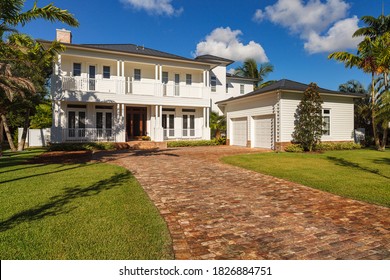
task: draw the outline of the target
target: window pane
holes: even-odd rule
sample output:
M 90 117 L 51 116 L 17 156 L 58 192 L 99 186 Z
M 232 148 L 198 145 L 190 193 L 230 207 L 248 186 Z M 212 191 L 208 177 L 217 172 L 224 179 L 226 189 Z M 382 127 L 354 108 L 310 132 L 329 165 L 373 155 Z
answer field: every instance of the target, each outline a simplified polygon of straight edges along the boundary
M 110 66 L 103 66 L 103 78 L 109 79 L 110 77 Z
M 191 85 L 192 83 L 192 75 L 190 74 L 186 74 L 186 85 Z
M 79 112 L 79 115 L 78 126 L 80 129 L 84 129 L 85 127 L 85 119 L 86 113 L 84 112 Z
M 75 113 L 74 111 L 70 111 L 69 113 L 68 111 L 68 128 L 73 129 L 75 128 Z
M 168 82 L 168 72 L 162 72 L 162 82 L 165 84 L 169 83 Z
M 165 129 L 167 129 L 167 116 L 168 115 L 164 114 L 162 116 L 162 127 Z
M 190 129 L 194 129 L 195 127 L 195 116 L 194 115 L 190 115 Z
M 169 128 L 172 128 L 173 130 L 174 126 L 174 115 L 169 115 Z
M 187 129 L 188 127 L 188 116 L 187 115 L 183 115 L 183 129 Z
M 213 76 L 211 78 L 211 90 L 212 92 L 216 92 L 216 78 L 217 77 Z
M 73 76 L 81 76 L 81 63 L 73 63 Z
M 141 79 L 141 69 L 134 69 L 134 80 L 136 81 L 140 81 Z
M 106 129 L 112 129 L 112 113 L 106 113 Z
M 240 94 L 244 94 L 244 85 L 240 85 Z
M 100 129 L 103 128 L 103 113 L 101 112 L 97 112 L 96 115 L 96 128 Z
M 330 135 L 330 117 L 328 116 L 324 116 L 323 119 L 323 135 Z

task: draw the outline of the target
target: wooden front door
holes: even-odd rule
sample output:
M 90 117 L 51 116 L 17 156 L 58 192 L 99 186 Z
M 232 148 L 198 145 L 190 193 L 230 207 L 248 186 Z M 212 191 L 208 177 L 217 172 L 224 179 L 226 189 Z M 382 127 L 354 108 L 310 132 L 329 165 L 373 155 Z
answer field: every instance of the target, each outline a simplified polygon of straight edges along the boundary
M 147 112 L 147 108 L 143 107 L 127 107 L 126 110 L 126 128 L 127 140 L 138 140 L 142 138 L 142 136 L 146 136 Z

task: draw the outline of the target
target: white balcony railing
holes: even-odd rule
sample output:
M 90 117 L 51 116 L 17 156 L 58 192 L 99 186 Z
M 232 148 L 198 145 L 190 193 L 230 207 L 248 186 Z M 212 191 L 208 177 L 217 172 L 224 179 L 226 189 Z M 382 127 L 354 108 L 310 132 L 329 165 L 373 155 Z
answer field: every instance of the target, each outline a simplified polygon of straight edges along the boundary
M 62 137 L 63 141 L 68 142 L 115 142 L 116 138 L 114 131 L 111 129 L 89 128 L 65 128 L 67 129 L 62 129 Z
M 164 84 L 157 81 L 134 81 L 129 78 L 125 79 L 121 77 L 117 79 L 92 79 L 79 77 L 61 76 L 62 90 L 75 91 L 96 92 L 117 94 L 136 95 L 163 96 L 193 98 L 204 98 L 205 94 L 207 88 L 199 85 L 184 85 Z

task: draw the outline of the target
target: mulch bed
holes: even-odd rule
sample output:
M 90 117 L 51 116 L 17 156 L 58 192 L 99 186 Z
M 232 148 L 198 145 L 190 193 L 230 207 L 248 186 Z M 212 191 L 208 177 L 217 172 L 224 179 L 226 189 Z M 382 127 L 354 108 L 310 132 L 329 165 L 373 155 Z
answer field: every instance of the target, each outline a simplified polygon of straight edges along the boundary
M 33 163 L 56 164 L 84 164 L 89 162 L 92 158 L 92 152 L 90 151 L 52 151 L 50 152 L 46 152 L 37 157 L 33 159 Z

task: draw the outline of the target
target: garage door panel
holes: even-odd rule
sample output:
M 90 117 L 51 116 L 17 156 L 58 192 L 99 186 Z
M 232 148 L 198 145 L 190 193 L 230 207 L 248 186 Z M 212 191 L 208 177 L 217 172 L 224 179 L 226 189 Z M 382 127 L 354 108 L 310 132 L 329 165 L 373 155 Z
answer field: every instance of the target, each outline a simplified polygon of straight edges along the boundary
M 260 117 L 255 117 L 254 120 L 254 147 L 271 149 L 273 145 L 273 131 L 274 131 L 272 126 L 274 122 L 273 121 L 273 116 L 264 116 Z
M 245 118 L 240 118 L 236 119 L 232 119 L 232 145 L 242 146 L 246 146 L 247 144 L 247 119 Z

